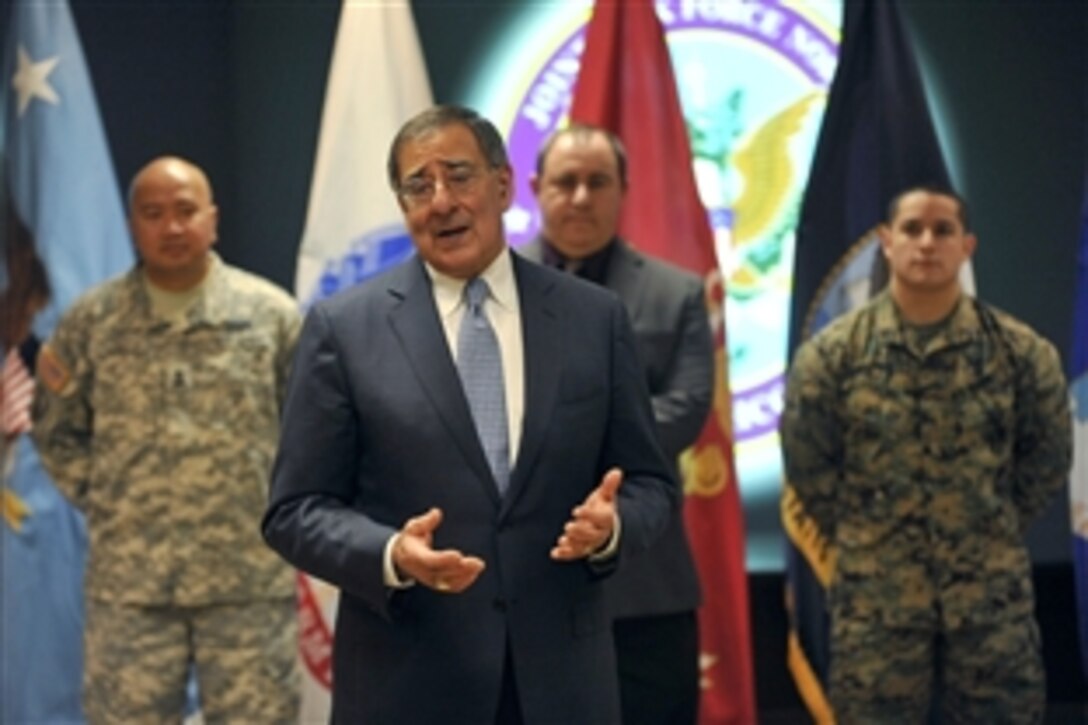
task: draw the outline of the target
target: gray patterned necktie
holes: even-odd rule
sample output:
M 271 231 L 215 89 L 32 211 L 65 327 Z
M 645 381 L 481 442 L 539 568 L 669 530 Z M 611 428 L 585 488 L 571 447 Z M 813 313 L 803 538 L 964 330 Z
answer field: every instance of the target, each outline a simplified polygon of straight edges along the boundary
M 509 447 L 502 363 L 496 335 L 483 309 L 490 290 L 485 280 L 474 278 L 464 286 L 465 313 L 461 323 L 457 344 L 457 367 L 470 408 L 477 432 L 500 493 L 504 493 L 509 479 Z

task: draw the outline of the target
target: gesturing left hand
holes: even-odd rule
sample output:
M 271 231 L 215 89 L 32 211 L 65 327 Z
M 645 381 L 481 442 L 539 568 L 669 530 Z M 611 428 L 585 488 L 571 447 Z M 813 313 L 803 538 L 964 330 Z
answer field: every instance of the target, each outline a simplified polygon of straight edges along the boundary
M 586 558 L 603 548 L 610 539 L 617 517 L 616 496 L 623 479 L 622 471 L 616 467 L 606 473 L 599 484 L 580 505 L 573 509 L 571 519 L 566 523 L 562 532 L 550 553 L 552 559 L 560 561 L 571 561 Z

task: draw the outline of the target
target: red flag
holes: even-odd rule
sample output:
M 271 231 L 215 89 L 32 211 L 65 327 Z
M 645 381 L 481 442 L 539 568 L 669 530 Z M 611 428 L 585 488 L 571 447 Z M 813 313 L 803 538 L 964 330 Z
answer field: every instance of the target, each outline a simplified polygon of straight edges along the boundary
M 699 723 L 754 723 L 756 715 L 742 509 L 736 482 L 723 303 L 724 291 L 707 213 L 700 200 L 694 178 L 689 141 L 662 27 L 655 13 L 653 0 L 597 0 L 586 34 L 586 44 L 570 113 L 571 120 L 607 128 L 619 136 L 627 148 L 629 188 L 620 218 L 619 233 L 644 251 L 697 273 L 706 280 L 707 300 L 714 329 L 717 364 L 713 410 L 699 439 L 681 458 L 686 493 L 685 517 L 705 600 L 699 612 L 702 684 Z

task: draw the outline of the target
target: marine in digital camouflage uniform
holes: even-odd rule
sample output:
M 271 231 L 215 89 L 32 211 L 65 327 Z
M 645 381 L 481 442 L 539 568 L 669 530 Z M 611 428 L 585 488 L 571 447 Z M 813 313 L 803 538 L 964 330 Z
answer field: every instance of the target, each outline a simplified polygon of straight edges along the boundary
M 301 320 L 294 299 L 269 282 L 226 264 L 210 250 L 216 239 L 216 210 L 206 178 L 198 168 L 178 158 L 155 159 L 137 175 L 132 186 L 130 220 L 142 263 L 125 275 L 91 290 L 67 311 L 40 357 L 38 393 L 34 405 L 34 436 L 44 463 L 63 493 L 88 516 L 90 551 L 85 583 L 87 602 L 83 704 L 92 723 L 160 723 L 180 720 L 190 659 L 195 663 L 205 722 L 272 723 L 297 721 L 298 686 L 293 572 L 263 543 L 258 530 L 278 435 L 281 402 Z
M 861 309 L 843 316 L 798 349 L 790 371 L 782 427 L 787 476 L 806 509 L 838 551 L 837 567 L 829 592 L 831 623 L 830 700 L 840 723 L 922 723 L 937 692 L 943 723 L 1037 723 L 1043 719 L 1045 683 L 1025 532 L 1065 483 L 1071 459 L 1071 428 L 1067 389 L 1056 348 L 1019 321 L 961 293 L 957 273 L 976 245 L 960 198 L 945 191 L 921 188 L 902 193 L 893 204 L 880 238 L 891 274 L 890 288 Z

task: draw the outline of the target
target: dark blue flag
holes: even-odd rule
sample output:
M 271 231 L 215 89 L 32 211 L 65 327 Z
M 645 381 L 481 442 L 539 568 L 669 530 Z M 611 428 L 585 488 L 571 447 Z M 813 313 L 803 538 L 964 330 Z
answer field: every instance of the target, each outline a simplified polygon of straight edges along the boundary
M 1086 174 L 1084 204 L 1082 208 L 1082 224 L 1077 257 L 1077 282 L 1074 313 L 1073 341 L 1070 376 L 1074 415 L 1074 461 L 1070 488 L 1074 554 L 1075 589 L 1079 610 L 1079 624 L 1082 660 L 1082 670 L 1088 679 L 1088 174 Z
M 852 0 L 844 4 L 843 34 L 837 70 L 833 80 L 802 207 L 796 242 L 790 336 L 790 352 L 836 316 L 864 302 L 884 286 L 887 276 L 874 231 L 886 215 L 887 204 L 899 191 L 917 184 L 947 185 L 949 181 L 919 73 L 894 0 Z M 787 608 L 790 616 L 789 667 L 806 706 L 817 722 L 829 722 L 832 717 L 824 692 L 829 658 L 827 614 L 823 595 L 834 568 L 834 550 L 802 508 L 787 480 L 782 500 L 782 518 L 789 542 L 787 556 Z
M 133 257 L 119 193 L 82 50 L 66 1 L 12 3 L 0 67 L 0 150 L 0 207 L 3 247 L 0 257 L 0 304 L 4 308 L 0 328 L 0 351 L 3 355 L 3 385 L 0 396 L 3 419 L 0 543 L 0 723 L 82 723 L 80 702 L 83 621 L 82 573 L 87 540 L 82 517 L 62 498 L 41 467 L 28 434 L 34 355 L 39 341 L 47 338 L 62 311 L 86 288 L 130 267 Z

